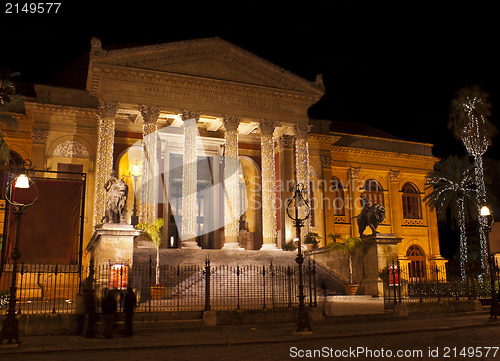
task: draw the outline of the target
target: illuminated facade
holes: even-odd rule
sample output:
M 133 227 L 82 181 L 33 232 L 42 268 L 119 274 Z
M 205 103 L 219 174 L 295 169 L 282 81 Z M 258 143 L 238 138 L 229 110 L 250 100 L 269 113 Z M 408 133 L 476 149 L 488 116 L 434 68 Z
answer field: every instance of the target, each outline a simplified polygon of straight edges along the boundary
M 105 197 L 103 186 L 112 170 L 123 176 L 131 191 L 127 203 L 126 221 L 130 221 L 135 194 L 139 200 L 139 222 L 151 222 L 159 216 L 165 219 L 164 246 L 179 248 L 280 250 L 295 237 L 295 230 L 284 212 L 290 184 L 296 179 L 306 185 L 314 207 L 306 228 L 323 236 L 323 245 L 327 234 L 357 235 L 357 228 L 352 218 L 359 214 L 359 198 L 364 192 L 371 201 L 384 203 L 388 216 L 379 231 L 404 238 L 398 246 L 399 259 L 405 262 L 441 263 L 436 217 L 423 203 L 425 176 L 436 160 L 431 153 L 431 146 L 367 135 L 353 135 L 330 130 L 328 121 L 310 120 L 307 110 L 325 94 L 321 76 L 311 83 L 219 38 L 197 40 L 108 51 L 102 48 L 99 40 L 93 38 L 85 90 L 35 84 L 36 97 L 26 99 L 25 114 L 19 115 L 20 129 L 7 131 L 5 138 L 12 151 L 24 158 L 31 158 L 38 169 L 59 170 L 64 163 L 70 169 L 87 173 L 84 226 L 83 231 L 84 247 L 103 218 Z M 129 170 L 135 165 L 141 166 L 142 175 L 135 187 Z M 73 151 L 60 151 L 61 147 L 71 144 Z

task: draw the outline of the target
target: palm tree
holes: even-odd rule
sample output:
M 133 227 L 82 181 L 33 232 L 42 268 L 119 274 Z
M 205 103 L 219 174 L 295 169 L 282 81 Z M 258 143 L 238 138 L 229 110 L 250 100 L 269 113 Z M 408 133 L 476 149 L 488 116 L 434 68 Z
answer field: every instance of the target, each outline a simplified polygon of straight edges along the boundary
M 457 156 L 451 156 L 435 164 L 434 170 L 428 174 L 426 186 L 426 190 L 432 188 L 432 191 L 424 197 L 424 201 L 430 206 L 431 210 L 436 209 L 438 218 L 442 222 L 446 222 L 449 214 L 452 227 L 458 224 L 460 237 L 460 267 L 462 280 L 466 280 L 467 252 L 467 242 L 465 226 L 467 220 L 474 219 L 477 215 L 477 195 L 476 185 L 474 181 L 474 174 L 473 165 L 468 158 L 461 158 Z
M 337 242 L 337 239 L 342 237 L 338 234 L 329 234 L 326 236 L 334 241 L 325 246 L 331 251 L 339 251 L 347 255 L 348 259 L 349 271 L 349 284 L 352 285 L 353 283 L 353 273 L 352 260 L 354 256 L 357 249 L 363 247 L 364 243 L 361 238 L 357 237 L 346 236 L 343 240 L 343 242 Z
M 139 223 L 136 228 L 142 231 L 142 235 L 152 242 L 153 242 L 156 247 L 156 273 L 155 284 L 159 286 L 160 280 L 160 264 L 159 249 L 162 243 L 162 239 L 163 239 L 162 235 L 164 222 L 163 218 L 159 218 L 154 221 L 150 223 Z
M 449 127 L 452 131 L 455 137 L 462 140 L 467 151 L 474 159 L 475 182 L 477 187 L 478 208 L 486 204 L 486 193 L 485 189 L 482 156 L 491 144 L 491 140 L 497 131 L 494 126 L 488 119 L 491 115 L 491 105 L 488 100 L 490 95 L 477 86 L 460 88 L 451 103 Z M 488 271 L 488 252 L 483 220 L 478 211 L 480 245 L 481 247 L 481 260 L 483 269 Z

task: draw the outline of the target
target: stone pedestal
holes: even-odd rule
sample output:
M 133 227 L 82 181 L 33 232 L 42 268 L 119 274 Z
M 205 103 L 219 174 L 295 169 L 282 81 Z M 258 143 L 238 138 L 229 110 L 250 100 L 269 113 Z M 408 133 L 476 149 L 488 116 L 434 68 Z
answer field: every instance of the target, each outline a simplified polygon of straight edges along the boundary
M 396 264 L 398 259 L 397 244 L 403 239 L 391 234 L 377 234 L 375 235 L 365 236 L 361 237 L 366 244 L 364 262 L 364 277 L 360 287 L 362 292 L 366 295 L 379 296 L 383 296 L 383 282 L 379 276 L 379 272 L 385 268 L 393 260 Z
M 134 248 L 134 238 L 141 233 L 131 225 L 123 223 L 118 224 L 110 223 L 106 223 L 101 227 L 96 229 L 87 247 L 87 251 L 92 253 L 95 266 L 112 263 L 118 263 L 132 265 Z

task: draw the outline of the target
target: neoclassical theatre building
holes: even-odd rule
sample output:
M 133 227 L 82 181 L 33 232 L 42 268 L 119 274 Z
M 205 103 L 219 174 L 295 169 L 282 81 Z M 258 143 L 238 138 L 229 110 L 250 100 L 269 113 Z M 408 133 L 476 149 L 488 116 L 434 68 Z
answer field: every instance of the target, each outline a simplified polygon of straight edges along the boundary
M 295 238 L 295 229 L 285 210 L 294 179 L 304 184 L 311 200 L 312 210 L 304 231 L 318 232 L 325 244 L 326 234 L 359 235 L 354 217 L 360 213 L 360 198 L 363 193 L 372 203 L 379 202 L 386 208 L 386 218 L 378 230 L 403 239 L 397 246 L 399 259 L 419 267 L 444 264 L 440 251 L 436 216 L 424 203 L 426 175 L 437 160 L 431 153 L 432 145 L 405 141 L 368 127 L 327 120 L 309 119 L 308 111 L 326 92 L 320 75 L 315 81 L 306 80 L 217 37 L 132 48 L 105 50 L 98 39 L 92 39 L 89 61 L 85 64 L 86 84 L 79 88 L 71 83 L 76 68 L 67 68 L 56 85 L 34 85 L 34 95 L 25 99 L 24 110 L 16 114 L 20 124 L 19 129 L 6 129 L 4 134 L 14 160 L 30 158 L 37 170 L 85 174 L 80 228 L 75 237 L 81 236 L 81 245 L 71 248 L 75 254 L 84 250 L 104 215 L 106 196 L 105 185 L 113 169 L 130 186 L 125 215 L 127 223 L 137 214 L 139 222 L 150 222 L 164 217 L 164 247 L 216 249 L 281 250 Z

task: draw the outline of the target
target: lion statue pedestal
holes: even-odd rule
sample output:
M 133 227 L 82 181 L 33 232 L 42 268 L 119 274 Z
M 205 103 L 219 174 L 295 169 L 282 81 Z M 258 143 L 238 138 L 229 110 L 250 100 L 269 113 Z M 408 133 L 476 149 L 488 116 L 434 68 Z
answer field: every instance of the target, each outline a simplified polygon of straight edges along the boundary
M 401 242 L 402 238 L 399 238 L 392 234 L 384 234 L 378 233 L 367 236 L 362 236 L 363 240 L 366 244 L 364 262 L 364 270 L 365 276 L 359 287 L 364 295 L 383 296 L 383 282 L 379 275 L 382 270 L 392 261 L 397 262 L 398 259 L 397 244 Z
M 87 247 L 87 251 L 91 253 L 94 259 L 95 265 L 99 266 L 103 264 L 116 263 L 132 265 L 134 249 L 134 238 L 138 236 L 141 233 L 131 225 L 124 223 L 106 223 L 101 227 L 96 229 Z

